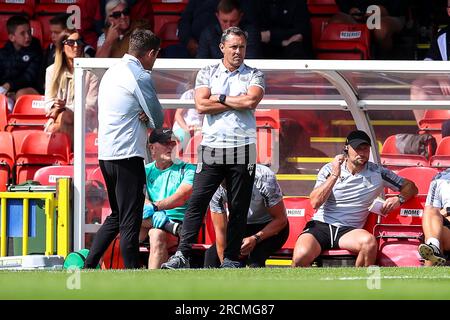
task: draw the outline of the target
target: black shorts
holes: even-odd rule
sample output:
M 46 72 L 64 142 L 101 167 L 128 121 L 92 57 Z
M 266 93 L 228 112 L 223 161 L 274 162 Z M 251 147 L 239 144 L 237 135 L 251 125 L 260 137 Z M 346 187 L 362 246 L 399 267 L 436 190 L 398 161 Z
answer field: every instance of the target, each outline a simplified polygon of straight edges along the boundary
M 450 221 L 446 219 L 448 218 L 444 217 L 443 218 L 443 226 L 448 228 L 449 230 L 450 228 Z
M 351 231 L 357 229 L 349 226 L 337 227 L 329 224 L 314 220 L 310 220 L 306 225 L 304 229 L 301 234 L 307 233 L 312 234 L 319 243 L 321 247 L 322 251 L 332 249 L 339 249 L 339 241 L 342 236 Z

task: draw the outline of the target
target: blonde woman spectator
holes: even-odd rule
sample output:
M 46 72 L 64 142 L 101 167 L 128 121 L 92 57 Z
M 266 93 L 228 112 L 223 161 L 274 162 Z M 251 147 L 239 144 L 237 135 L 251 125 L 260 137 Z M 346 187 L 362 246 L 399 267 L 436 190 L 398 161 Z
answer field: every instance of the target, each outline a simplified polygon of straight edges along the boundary
M 45 95 L 47 103 L 46 111 L 49 118 L 45 130 L 48 132 L 66 132 L 73 142 L 74 106 L 74 58 L 84 57 L 84 43 L 80 35 L 77 30 L 65 30 L 61 34 L 56 46 L 55 63 L 49 66 L 46 71 Z M 98 78 L 92 73 L 88 72 L 86 78 L 85 84 L 86 100 L 86 116 L 87 122 L 86 126 L 88 131 L 96 130 L 97 108 Z

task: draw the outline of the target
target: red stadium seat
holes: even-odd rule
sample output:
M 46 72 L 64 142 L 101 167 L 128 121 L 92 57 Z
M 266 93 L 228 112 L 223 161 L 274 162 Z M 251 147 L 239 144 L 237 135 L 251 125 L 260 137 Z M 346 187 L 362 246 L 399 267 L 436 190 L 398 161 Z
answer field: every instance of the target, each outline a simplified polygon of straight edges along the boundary
M 436 139 L 437 142 L 439 143 L 442 138 L 441 133 L 442 123 L 445 121 L 450 119 L 450 110 L 437 110 L 431 109 L 425 111 L 424 116 L 419 122 L 419 132 L 424 132 L 432 134 Z
M 403 168 L 396 173 L 400 176 L 410 180 L 414 182 L 418 189 L 418 194 L 422 196 L 426 197 L 431 182 L 435 175 L 439 173 L 439 171 L 433 168 L 427 167 L 410 167 L 406 168 Z M 388 192 L 390 194 L 398 194 L 398 191 L 394 191 L 389 189 Z
M 34 12 L 34 1 L 26 1 L 27 3 L 20 4 L 18 3 L 6 3 L 5 1 L 1 1 L 3 2 L 0 2 L 0 14 L 5 15 L 24 15 L 30 17 L 32 17 Z
M 6 191 L 7 187 L 10 183 L 12 175 L 12 170 L 14 163 L 15 155 L 13 138 L 10 132 L 0 132 L 0 146 L 1 144 L 0 153 L 0 191 Z
M 100 219 L 102 224 L 111 212 L 111 210 L 107 194 L 106 183 L 102 173 L 100 167 L 95 168 L 97 169 L 91 171 L 87 177 L 86 194 L 87 200 L 88 200 L 89 196 L 89 188 L 96 189 L 97 191 L 104 190 L 103 192 L 105 193 L 98 203 L 93 202 L 93 201 L 86 201 L 86 205 L 89 213 L 91 209 L 92 213 L 90 214 L 91 218 L 99 216 L 99 221 Z
M 438 145 L 437 148 L 435 155 L 433 156 L 432 157 L 430 161 L 431 167 L 436 168 L 440 170 L 442 170 L 450 167 L 450 136 L 447 136 L 442 139 Z
M 42 27 L 40 21 L 36 20 L 30 20 L 30 24 L 32 36 L 37 39 L 38 39 L 40 43 L 42 48 L 43 48 L 43 42 L 44 44 L 43 37 L 43 32 Z
M 257 163 L 266 164 L 272 164 L 274 159 L 272 159 L 274 151 L 275 146 L 278 141 L 278 134 L 280 127 L 280 121 L 279 110 L 261 109 L 255 111 L 256 124 L 257 128 L 256 132 L 257 136 L 257 145 L 256 143 L 257 150 Z
M 285 205 L 288 218 L 289 222 L 289 235 L 287 240 L 283 246 L 275 255 L 285 255 L 292 256 L 295 245 L 299 235 L 303 230 L 306 224 L 312 217 L 314 213 L 314 210 L 311 205 L 309 198 L 301 197 L 285 197 L 283 200 Z
M 410 154 L 401 154 L 396 146 L 396 136 L 392 135 L 387 138 L 384 143 L 380 155 L 382 165 L 392 170 L 399 170 L 406 167 L 429 167 L 429 160 L 422 155 Z M 431 154 L 431 151 L 428 153 Z
M 29 133 L 24 139 L 19 153 L 16 154 L 15 169 L 15 183 L 21 183 L 34 178 L 34 175 L 37 170 L 42 167 L 52 165 L 67 165 L 69 161 L 70 149 L 70 141 L 68 136 L 63 133 L 52 133 L 38 132 Z
M 157 35 L 161 40 L 161 48 L 165 48 L 170 45 L 178 44 L 179 43 L 178 32 L 178 25 L 179 17 L 173 21 L 168 21 L 163 24 L 164 25 L 157 26 L 159 27 Z M 161 23 L 158 18 L 155 18 L 155 25 L 157 23 L 156 22 Z
M 423 233 L 421 225 L 411 226 L 404 228 L 403 226 L 389 225 L 377 225 L 375 232 L 378 242 L 378 246 L 377 265 L 385 267 L 418 267 L 422 265 L 420 256 L 418 252 L 418 247 L 423 241 Z
M 71 165 L 64 165 L 60 166 L 50 166 L 44 167 L 39 169 L 35 172 L 33 180 L 38 182 L 42 185 L 56 185 L 56 184 L 58 178 L 66 177 L 73 178 L 74 174 L 74 167 Z
M 0 131 L 4 131 L 7 123 L 8 115 L 8 108 L 7 99 L 5 95 L 4 94 L 0 94 Z
M 370 58 L 370 35 L 366 25 L 364 24 L 347 24 L 333 23 L 327 25 L 322 32 L 321 39 L 317 44 L 316 50 L 318 59 L 364 60 Z
M 334 0 L 308 0 L 307 4 L 310 16 L 312 39 L 313 48 L 316 49 L 317 44 L 321 37 L 323 30 L 327 24 L 329 19 L 339 11 L 339 10 Z
M 13 131 L 27 129 L 43 129 L 45 123 L 49 120 L 46 116 L 45 107 L 45 97 L 41 95 L 24 95 L 19 98 L 16 102 L 12 112 L 9 117 L 8 123 L 6 127 L 8 131 Z

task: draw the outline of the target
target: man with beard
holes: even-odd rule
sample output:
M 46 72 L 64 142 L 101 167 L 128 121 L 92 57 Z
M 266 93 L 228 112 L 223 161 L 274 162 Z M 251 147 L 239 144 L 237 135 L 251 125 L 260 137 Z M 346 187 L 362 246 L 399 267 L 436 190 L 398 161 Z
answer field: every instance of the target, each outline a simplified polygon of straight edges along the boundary
M 371 139 L 364 131 L 357 130 L 350 133 L 347 137 L 343 154 L 337 155 L 332 162 L 325 165 L 319 172 L 316 184 L 310 195 L 310 200 L 313 208 L 317 210 L 312 219 L 306 225 L 295 245 L 292 266 L 308 267 L 319 256 L 322 251 L 332 249 L 345 249 L 357 255 L 355 266 L 369 266 L 375 264 L 377 253 L 377 243 L 374 235 L 363 228 L 369 214 L 368 209 L 375 199 L 383 192 L 383 188 L 387 187 L 401 192 L 398 196 L 387 198 L 381 209 L 381 213 L 385 214 L 397 208 L 406 201 L 417 194 L 418 190 L 414 183 L 377 164 L 368 161 L 370 153 Z

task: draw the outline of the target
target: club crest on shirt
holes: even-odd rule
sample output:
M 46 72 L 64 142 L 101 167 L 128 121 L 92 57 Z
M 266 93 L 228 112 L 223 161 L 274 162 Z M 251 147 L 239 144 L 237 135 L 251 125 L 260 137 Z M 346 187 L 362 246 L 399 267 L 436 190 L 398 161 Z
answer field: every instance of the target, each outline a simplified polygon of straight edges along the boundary
M 252 175 L 255 167 L 255 164 L 248 164 L 247 170 L 248 170 L 250 176 Z
M 22 58 L 22 59 L 24 62 L 28 62 L 30 60 L 30 56 L 28 55 L 24 55 Z
M 200 173 L 202 169 L 202 163 L 198 163 L 196 167 L 196 171 L 194 172 L 199 173 Z

